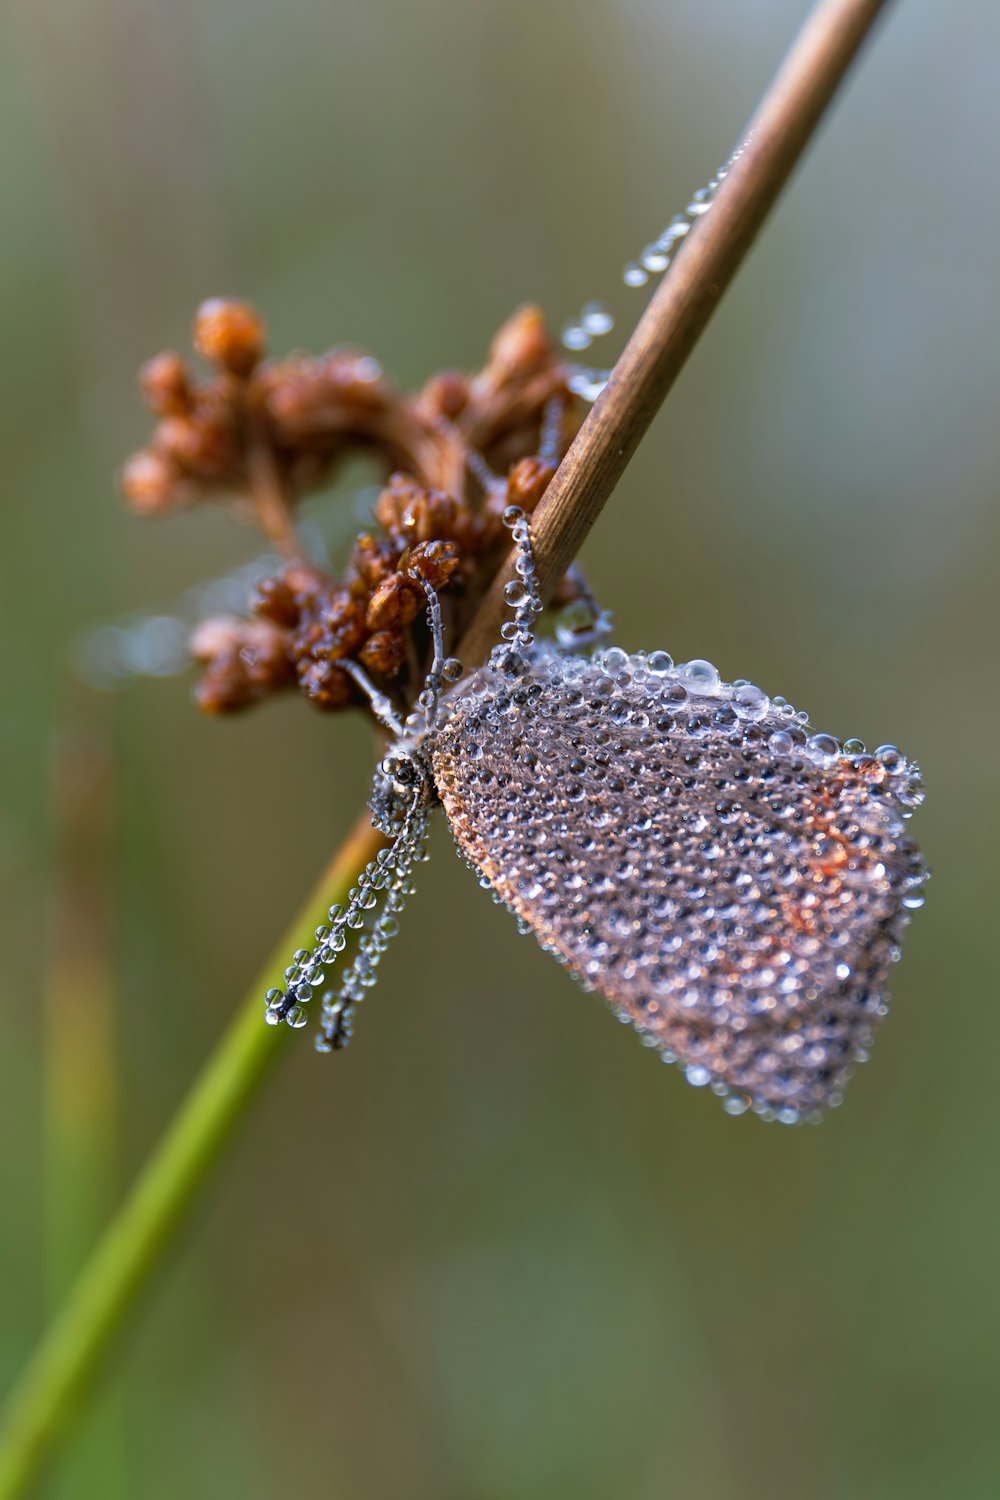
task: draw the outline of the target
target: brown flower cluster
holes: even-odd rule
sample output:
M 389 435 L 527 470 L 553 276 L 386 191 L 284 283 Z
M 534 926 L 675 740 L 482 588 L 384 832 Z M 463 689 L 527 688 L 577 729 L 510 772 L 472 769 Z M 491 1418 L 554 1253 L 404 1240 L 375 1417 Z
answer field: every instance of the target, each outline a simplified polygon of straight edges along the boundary
M 150 444 L 126 462 L 122 484 L 129 504 L 142 515 L 158 515 L 202 499 L 225 498 L 253 520 L 288 561 L 280 573 L 258 584 L 249 618 L 211 618 L 198 627 L 191 648 L 204 669 L 197 700 L 210 713 L 240 708 L 296 683 L 311 702 L 328 710 L 364 700 L 342 662 L 356 660 L 404 710 L 420 690 L 429 656 L 422 579 L 440 591 L 450 640 L 455 642 L 509 545 L 501 515 L 510 504 L 532 512 L 577 426 L 578 409 L 567 387 L 567 373 L 535 308 L 521 309 L 501 328 L 480 373 L 435 375 L 415 396 L 396 392 L 371 356 L 351 349 L 265 360 L 263 324 L 251 306 L 213 299 L 197 312 L 193 344 L 211 370 L 199 376 L 175 353 L 159 354 L 140 373 L 144 395 L 158 419 Z M 384 462 L 386 482 L 374 510 L 378 530 L 358 535 L 344 574 L 336 577 L 303 558 L 294 529 L 294 502 L 327 480 L 339 460 L 358 451 L 373 453 Z

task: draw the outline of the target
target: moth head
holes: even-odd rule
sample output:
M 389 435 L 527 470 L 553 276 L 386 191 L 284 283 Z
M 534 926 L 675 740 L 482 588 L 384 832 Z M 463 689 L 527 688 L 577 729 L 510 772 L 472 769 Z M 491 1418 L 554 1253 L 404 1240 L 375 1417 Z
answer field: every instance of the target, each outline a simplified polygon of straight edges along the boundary
M 424 756 L 414 748 L 396 746 L 385 756 L 376 773 L 370 803 L 373 824 L 383 832 L 390 835 L 396 831 L 408 811 L 417 806 L 430 807 L 436 799 L 430 767 Z

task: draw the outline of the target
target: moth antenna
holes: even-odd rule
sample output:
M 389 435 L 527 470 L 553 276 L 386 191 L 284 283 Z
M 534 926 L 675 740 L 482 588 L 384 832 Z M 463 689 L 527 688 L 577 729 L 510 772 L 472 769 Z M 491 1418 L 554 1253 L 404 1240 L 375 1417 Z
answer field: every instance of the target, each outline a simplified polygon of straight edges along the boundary
M 710 210 L 718 188 L 747 147 L 752 137 L 748 136 L 702 188 L 694 193 L 683 210 L 674 216 L 659 236 L 642 250 L 637 258 L 627 263 L 621 276 L 626 286 L 637 288 L 645 287 L 651 276 L 663 274 L 669 267 L 697 219 Z M 574 354 L 589 349 L 594 340 L 609 333 L 614 327 L 613 315 L 597 300 L 585 304 L 577 318 L 568 322 L 562 332 L 562 345 Z M 572 369 L 568 384 L 573 393 L 585 400 L 594 402 L 604 389 L 610 376 L 610 369 L 579 367 Z
M 265 1019 L 271 1026 L 283 1022 L 297 1029 L 306 1024 L 305 1006 L 325 980 L 326 973 L 346 946 L 349 931 L 363 928 L 367 913 L 383 903 L 382 912 L 376 922 L 379 943 L 391 934 L 384 917 L 401 909 L 403 902 L 400 893 L 409 894 L 409 877 L 412 866 L 422 854 L 427 822 L 426 811 L 414 796 L 389 847 L 380 850 L 366 866 L 357 883 L 349 892 L 346 905 L 335 904 L 329 908 L 328 923 L 316 928 L 316 941 L 312 949 L 298 949 L 285 973 L 285 987 L 270 989 L 265 996 Z M 354 976 L 359 961 L 355 958 L 347 972 Z M 324 1026 L 329 997 L 324 996 Z
M 360 665 L 351 659 L 345 658 L 338 663 L 364 692 L 375 715 L 380 724 L 398 738 L 404 733 L 403 725 L 398 716 L 390 699 L 377 688 Z
M 397 918 L 413 888 L 412 877 L 413 866 L 424 857 L 428 820 L 426 810 L 415 798 L 407 811 L 390 847 L 382 852 L 379 889 L 382 893 L 381 906 L 370 929 L 360 938 L 356 952 L 347 969 L 338 988 L 323 994 L 321 1027 L 314 1044 L 319 1052 L 342 1050 L 350 1040 L 356 1008 L 376 981 L 378 965 L 392 938 L 398 931 Z

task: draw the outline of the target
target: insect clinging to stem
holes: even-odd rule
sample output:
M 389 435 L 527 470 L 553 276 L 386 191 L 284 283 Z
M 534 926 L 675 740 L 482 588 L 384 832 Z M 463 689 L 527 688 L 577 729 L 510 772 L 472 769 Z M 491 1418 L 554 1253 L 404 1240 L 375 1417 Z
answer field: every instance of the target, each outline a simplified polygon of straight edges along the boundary
M 792 1123 L 835 1104 L 887 1007 L 886 980 L 926 873 L 904 822 L 923 797 L 918 768 L 891 745 L 868 756 L 862 744 L 810 732 L 806 716 L 747 682 L 724 683 L 710 662 L 677 665 L 663 652 L 628 654 L 612 646 L 581 655 L 578 640 L 535 641 L 531 623 L 540 611 L 527 518 L 513 506 L 504 514 L 519 549 L 518 580 L 507 589 L 515 614 L 486 666 L 458 683 L 459 663 L 445 657 L 439 599 L 425 583 L 434 659 L 413 713 L 404 723 L 357 663 L 348 667 L 394 740 L 374 779 L 372 820 L 392 841 L 368 866 L 344 907 L 334 907 L 312 950 L 297 952 L 284 988 L 266 996 L 267 1020 L 303 1026 L 307 1004 L 354 928 L 364 929 L 338 989 L 324 993 L 317 1045 L 323 1051 L 344 1046 L 423 856 L 430 812 L 440 802 L 462 855 L 484 884 L 587 989 L 597 989 L 665 1060 L 681 1062 L 688 1081 L 722 1095 L 725 1108 Z
M 143 371 L 147 399 L 160 418 L 150 445 L 126 464 L 125 491 L 143 514 L 160 514 L 198 493 L 235 493 L 286 557 L 283 572 L 258 582 L 253 618 L 203 621 L 194 650 L 207 667 L 198 700 L 211 713 L 242 707 L 291 685 L 324 710 L 365 702 L 392 739 L 370 795 L 373 822 L 389 840 L 265 1000 L 269 1023 L 305 1026 L 309 1001 L 321 994 L 320 1050 L 343 1048 L 412 888 L 434 807 L 442 806 L 461 854 L 494 898 L 665 1060 L 680 1062 L 689 1081 L 721 1095 L 726 1109 L 791 1123 L 835 1105 L 887 1007 L 887 979 L 927 873 L 905 823 L 923 797 L 918 767 L 892 745 L 875 750 L 811 730 L 805 714 L 743 679 L 728 682 L 705 660 L 676 665 L 664 651 L 629 653 L 607 644 L 609 624 L 575 571 L 568 581 L 578 620 L 537 641 L 533 627 L 542 607 L 528 521 L 574 435 L 573 396 L 595 399 L 609 372 L 568 367 L 556 357 L 537 309 L 521 309 L 500 331 L 478 376 L 438 375 L 412 398 L 393 390 L 372 357 L 350 350 L 264 361 L 262 324 L 248 305 L 213 299 L 198 312 L 194 344 L 217 372 L 200 382 L 176 355 L 162 354 Z M 352 444 L 386 459 L 390 476 L 374 508 L 380 534 L 363 532 L 340 579 L 302 555 L 291 506 Z M 495 572 L 507 526 L 517 547 L 516 577 L 505 589 L 513 613 L 485 665 L 464 675 L 445 643 Z M 624 273 L 632 286 L 667 268 L 743 147 Z M 611 317 L 591 303 L 563 339 L 578 351 L 611 328 Z M 337 987 L 326 989 L 327 972 L 355 938 Z

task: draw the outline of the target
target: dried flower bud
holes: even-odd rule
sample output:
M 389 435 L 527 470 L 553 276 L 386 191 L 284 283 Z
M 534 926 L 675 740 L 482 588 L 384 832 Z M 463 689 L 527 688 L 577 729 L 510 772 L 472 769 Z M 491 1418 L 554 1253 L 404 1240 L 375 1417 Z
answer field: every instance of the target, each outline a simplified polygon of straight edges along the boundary
M 175 465 L 167 456 L 152 450 L 143 450 L 131 456 L 124 465 L 121 477 L 121 486 L 127 502 L 133 510 L 142 515 L 152 515 L 164 513 L 174 507 L 178 501 L 180 476 Z
M 457 567 L 459 561 L 457 551 L 452 543 L 440 541 L 421 542 L 401 562 L 401 569 L 411 576 L 423 579 L 435 589 L 441 589 L 447 582 Z
M 437 375 L 427 382 L 417 400 L 422 412 L 432 419 L 436 417 L 454 421 L 465 409 L 469 400 L 469 383 L 465 376 L 457 372 L 447 371 Z
M 378 437 L 382 441 L 381 420 L 399 399 L 383 379 L 380 366 L 371 356 L 352 350 L 336 350 L 319 357 L 296 356 L 264 365 L 258 373 L 258 394 L 276 440 L 284 448 L 322 454 L 329 461 L 349 439 Z
M 361 662 L 368 670 L 386 677 L 395 677 L 402 667 L 406 659 L 406 650 L 402 632 L 398 630 L 380 630 L 371 635 L 359 654 Z
M 290 628 L 297 623 L 300 612 L 300 606 L 292 589 L 284 576 L 264 578 L 257 583 L 251 602 L 251 606 L 255 614 L 282 626 Z
M 255 614 L 287 628 L 298 624 L 304 611 L 329 585 L 329 579 L 318 569 L 307 563 L 295 562 L 290 564 L 278 575 L 262 579 L 256 585 L 251 605 Z
M 527 457 L 516 463 L 509 471 L 505 504 L 517 505 L 527 513 L 532 513 L 555 474 L 555 467 L 536 457 Z
M 239 647 L 248 622 L 235 616 L 211 616 L 200 622 L 193 631 L 188 645 L 192 656 L 197 662 L 208 663 L 225 652 Z
M 341 707 L 350 701 L 354 693 L 354 683 L 348 673 L 330 663 L 310 661 L 298 664 L 299 684 L 306 697 L 317 706 L 328 709 Z
M 194 347 L 204 358 L 219 365 L 232 374 L 241 377 L 247 377 L 262 358 L 264 333 L 263 324 L 253 308 L 246 303 L 213 297 L 201 304 L 196 316 L 194 331 Z
M 193 397 L 189 376 L 182 359 L 176 353 L 164 352 L 147 362 L 141 369 L 139 378 L 141 387 L 148 406 L 159 416 L 184 415 L 192 407 Z
M 424 597 L 418 585 L 409 581 L 399 573 L 394 573 L 377 588 L 372 595 L 366 611 L 366 624 L 372 630 L 376 631 L 388 628 L 406 626 L 414 620 L 423 607 Z
M 365 590 L 372 591 L 395 571 L 400 549 L 389 541 L 378 539 L 367 533 L 362 533 L 357 538 L 351 555 L 350 576 Z
M 389 535 L 408 545 L 444 538 L 453 539 L 458 531 L 468 530 L 467 526 L 458 524 L 464 510 L 452 497 L 441 491 L 428 489 L 404 474 L 394 472 L 387 487 L 381 493 L 375 507 L 375 518 Z
M 516 377 L 521 377 L 553 364 L 554 350 L 542 313 L 538 307 L 529 305 L 518 309 L 499 330 L 490 347 L 487 370 L 497 384 L 505 383 Z
M 289 641 L 287 633 L 268 621 L 259 619 L 243 621 L 227 617 L 206 620 L 195 632 L 191 642 L 192 655 L 206 664 L 206 671 L 196 691 L 197 702 L 204 711 L 212 713 L 226 712 L 247 706 L 294 681 L 294 669 L 288 653 Z
M 240 446 L 232 413 L 223 402 L 214 399 L 201 401 L 188 415 L 164 417 L 154 432 L 154 447 L 172 459 L 179 470 L 193 478 L 213 482 L 236 482 L 241 472 Z

